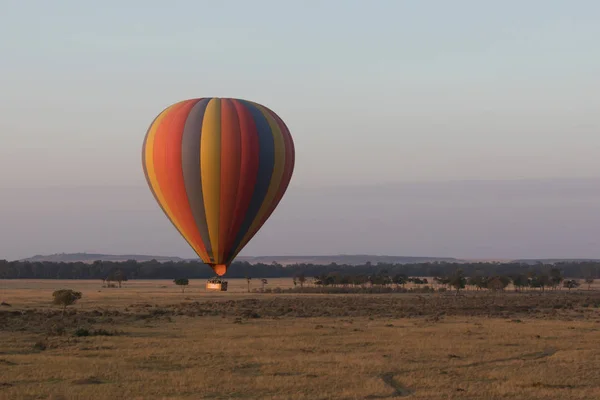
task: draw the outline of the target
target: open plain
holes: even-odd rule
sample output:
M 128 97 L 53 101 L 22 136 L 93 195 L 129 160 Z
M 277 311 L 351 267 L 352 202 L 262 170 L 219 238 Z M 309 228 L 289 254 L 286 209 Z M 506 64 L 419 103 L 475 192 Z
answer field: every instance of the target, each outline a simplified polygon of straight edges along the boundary
M 247 293 L 247 281 L 231 279 L 229 292 L 205 292 L 203 280 L 192 281 L 184 293 L 170 281 L 128 281 L 120 288 L 103 288 L 101 281 L 15 280 L 0 283 L 0 399 L 344 399 L 387 399 L 400 398 L 429 399 L 600 399 L 600 290 L 572 290 L 491 293 L 470 291 L 457 296 L 453 293 L 335 294 Z M 63 312 L 51 303 L 53 291 L 64 288 L 82 291 L 83 298 Z M 269 279 L 268 287 L 292 288 L 292 279 Z M 251 281 L 252 289 L 261 288 L 259 279 Z

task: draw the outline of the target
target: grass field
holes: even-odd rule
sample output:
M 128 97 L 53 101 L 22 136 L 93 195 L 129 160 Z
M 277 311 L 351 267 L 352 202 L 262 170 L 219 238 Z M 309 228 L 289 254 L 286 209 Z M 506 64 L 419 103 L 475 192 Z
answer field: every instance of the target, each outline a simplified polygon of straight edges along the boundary
M 247 293 L 246 280 L 231 280 L 229 293 L 208 293 L 203 289 L 204 281 L 192 281 L 184 294 L 169 281 L 129 281 L 120 289 L 102 288 L 100 281 L 0 281 L 0 300 L 11 305 L 0 306 L 0 399 L 386 399 L 398 398 L 431 399 L 600 399 L 600 291 L 484 294 L 472 292 L 458 297 L 451 294 L 422 294 L 352 295 Z M 84 297 L 63 316 L 61 310 L 51 304 L 53 290 L 67 288 L 81 291 Z M 292 287 L 292 280 L 269 279 L 268 287 Z M 258 279 L 251 286 L 260 287 Z

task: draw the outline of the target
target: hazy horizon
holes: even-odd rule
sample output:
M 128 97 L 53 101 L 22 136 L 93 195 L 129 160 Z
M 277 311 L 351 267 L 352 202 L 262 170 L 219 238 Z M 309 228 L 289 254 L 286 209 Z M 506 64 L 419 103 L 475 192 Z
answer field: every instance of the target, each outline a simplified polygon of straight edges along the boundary
M 576 258 L 600 258 L 600 178 L 585 179 L 425 182 L 310 188 L 295 187 L 291 189 L 271 218 L 241 254 L 245 256 L 364 254 L 402 256 L 451 257 L 467 259 Z M 0 219 L 12 228 L 0 230 L 0 258 L 18 259 L 40 254 L 68 253 L 145 254 L 191 258 L 196 256 L 162 213 L 146 187 L 139 185 L 127 187 L 107 187 L 0 189 L 5 206 L 0 209 Z
M 469 258 L 600 258 L 600 49 L 600 2 L 590 0 L 481 2 L 472 0 L 418 2 L 389 0 L 286 3 L 266 0 L 233 3 L 181 0 L 176 6 L 162 1 L 85 3 L 72 0 L 57 1 L 4 1 L 0 18 L 0 82 L 0 199 L 0 258 L 12 259 L 59 252 L 140 253 L 193 257 L 192 251 L 166 219 L 147 188 L 141 166 L 142 141 L 152 119 L 168 105 L 184 99 L 209 96 L 245 98 L 264 104 L 280 115 L 291 131 L 296 149 L 296 165 L 290 186 L 276 212 L 240 255 L 375 254 Z

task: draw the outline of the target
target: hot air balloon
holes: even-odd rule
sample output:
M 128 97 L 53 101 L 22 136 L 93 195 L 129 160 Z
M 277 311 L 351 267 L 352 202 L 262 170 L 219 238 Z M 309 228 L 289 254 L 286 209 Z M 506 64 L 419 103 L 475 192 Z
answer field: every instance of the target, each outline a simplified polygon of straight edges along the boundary
M 294 143 L 287 127 L 280 117 L 265 106 L 247 100 L 228 98 L 196 98 L 175 103 L 161 112 L 150 125 L 143 142 L 142 161 L 145 176 L 151 192 L 167 217 L 204 263 L 210 265 L 219 277 L 223 275 L 232 261 L 264 224 L 281 200 L 291 180 L 295 161 Z

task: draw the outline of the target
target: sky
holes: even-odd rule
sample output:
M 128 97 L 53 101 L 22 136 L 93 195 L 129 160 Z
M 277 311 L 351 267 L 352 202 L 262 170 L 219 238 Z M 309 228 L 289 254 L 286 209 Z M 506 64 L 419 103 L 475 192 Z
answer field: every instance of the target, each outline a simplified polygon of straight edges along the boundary
M 120 194 L 147 188 L 141 166 L 141 147 L 147 127 L 163 108 L 182 99 L 213 96 L 247 98 L 269 106 L 287 122 L 296 144 L 296 166 L 290 189 L 272 218 L 243 254 L 255 255 L 353 252 L 358 253 L 381 252 L 403 255 L 477 256 L 501 257 L 510 252 L 524 256 L 528 249 L 510 250 L 509 239 L 499 237 L 485 249 L 470 245 L 469 235 L 451 239 L 443 235 L 423 248 L 422 242 L 400 246 L 383 235 L 368 242 L 347 232 L 367 229 L 351 225 L 353 208 L 338 216 L 337 224 L 314 221 L 311 246 L 291 241 L 274 245 L 271 239 L 298 233 L 284 220 L 316 211 L 331 215 L 323 206 L 336 196 L 327 191 L 364 190 L 423 182 L 442 182 L 525 180 L 580 179 L 600 177 L 600 47 L 600 3 L 596 1 L 397 1 L 185 1 L 40 1 L 2 0 L 0 4 L 0 190 L 15 203 L 0 212 L 0 224 L 17 223 L 39 232 L 60 215 L 69 215 L 55 189 L 101 190 L 114 201 L 97 202 L 83 196 L 77 208 L 91 223 L 113 224 L 116 232 L 110 240 L 104 236 L 67 232 L 48 235 L 3 235 L 0 258 L 12 258 L 57 251 L 133 252 L 146 249 L 147 229 L 126 231 L 140 239 L 126 250 L 120 219 L 105 220 L 108 209 L 127 210 L 132 200 Z M 167 255 L 190 255 L 147 191 L 138 197 L 156 220 L 156 229 L 170 233 L 151 249 Z M 361 198 L 360 209 L 385 222 L 377 203 L 400 200 L 404 192 L 375 191 L 374 197 Z M 589 225 L 595 214 L 586 222 L 579 218 L 562 254 L 584 252 L 578 245 L 595 225 Z M 429 230 L 446 232 L 452 209 L 438 215 L 424 206 L 419 210 L 430 219 Z M 538 216 L 544 224 L 556 214 L 568 215 L 566 200 Z M 531 256 L 554 253 L 558 249 L 550 242 L 541 242 Z M 303 196 L 312 196 L 312 209 L 298 205 Z M 501 215 L 500 208 L 487 203 L 487 213 Z M 510 192 L 526 203 L 532 198 L 517 191 Z M 336 245 L 324 248 L 334 235 Z

